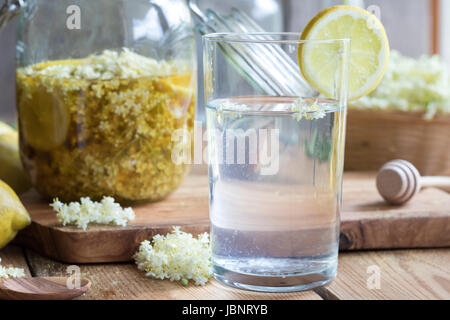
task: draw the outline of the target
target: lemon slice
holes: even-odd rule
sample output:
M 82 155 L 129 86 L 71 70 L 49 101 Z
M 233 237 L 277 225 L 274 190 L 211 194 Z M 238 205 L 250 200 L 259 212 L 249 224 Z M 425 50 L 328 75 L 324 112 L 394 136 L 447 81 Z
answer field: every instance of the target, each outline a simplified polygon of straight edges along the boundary
M 40 151 L 49 151 L 59 146 L 65 141 L 69 125 L 69 110 L 63 98 L 63 94 L 58 89 L 54 89 L 53 92 L 48 92 L 44 86 L 36 84 L 31 84 L 29 91 L 32 99 L 28 99 L 23 96 L 18 96 L 18 108 L 20 127 L 23 135 L 27 144 Z
M 176 75 L 163 78 L 157 85 L 157 89 L 158 91 L 169 94 L 166 100 L 169 109 L 173 112 L 175 116 L 179 117 L 183 116 L 193 101 L 194 97 L 195 77 L 191 74 L 182 74 L 180 75 Z
M 389 58 L 389 42 L 383 26 L 375 16 L 367 11 L 353 6 L 342 5 L 327 8 L 318 13 L 307 25 L 301 35 L 301 40 L 317 40 L 350 39 L 350 50 L 348 100 L 352 101 L 368 94 L 376 88 L 382 79 L 387 67 Z M 330 41 L 330 43 L 316 42 L 300 44 L 298 50 L 298 61 L 302 74 L 311 85 L 327 97 L 337 98 L 336 76 L 339 72 L 340 60 L 340 52 L 343 48 L 339 43 Z

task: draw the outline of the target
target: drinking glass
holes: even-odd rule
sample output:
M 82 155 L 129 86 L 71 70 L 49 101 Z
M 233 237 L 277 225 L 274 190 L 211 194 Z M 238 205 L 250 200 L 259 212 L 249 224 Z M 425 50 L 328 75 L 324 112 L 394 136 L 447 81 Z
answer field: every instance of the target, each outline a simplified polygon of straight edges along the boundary
M 347 96 L 349 47 L 349 39 L 306 41 L 298 40 L 301 35 L 292 33 L 264 33 L 248 34 L 222 33 L 203 36 L 204 72 L 210 194 L 210 214 L 213 270 L 215 278 L 229 285 L 249 290 L 279 292 L 305 290 L 326 284 L 335 279 L 337 267 Z M 297 60 L 299 49 L 307 46 L 318 48 L 326 54 L 336 52 L 330 58 L 332 73 L 327 75 L 333 88 L 331 96 L 325 96 L 313 88 L 301 75 Z M 245 79 L 250 85 L 236 85 Z M 279 68 L 280 64 L 288 64 L 290 68 Z M 296 74 L 285 70 L 295 70 Z

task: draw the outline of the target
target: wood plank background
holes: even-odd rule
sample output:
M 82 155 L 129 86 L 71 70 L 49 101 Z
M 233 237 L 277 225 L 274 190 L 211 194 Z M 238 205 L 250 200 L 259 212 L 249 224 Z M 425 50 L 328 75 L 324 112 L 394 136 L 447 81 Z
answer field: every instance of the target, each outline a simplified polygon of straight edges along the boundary
M 425 250 L 399 250 L 344 253 L 340 254 L 337 279 L 327 287 L 318 289 L 317 292 L 327 299 L 411 299 L 450 299 L 450 249 L 439 249 L 433 250 L 427 249 Z M 367 284 L 369 278 L 373 273 L 372 268 L 378 268 L 380 277 L 380 284 L 379 288 L 372 286 L 372 290 Z
M 365 299 L 450 299 L 450 249 L 425 249 L 423 250 L 405 250 L 371 251 L 340 253 L 339 258 L 339 265 L 337 279 L 329 285 L 312 291 L 304 292 L 275 294 L 271 293 L 259 293 L 234 289 L 223 285 L 215 280 L 211 280 L 206 286 L 202 287 L 191 285 L 185 287 L 178 283 L 147 278 L 132 263 L 114 264 L 80 265 L 82 276 L 90 279 L 93 283 L 92 288 L 81 299 L 204 299 L 278 299 L 305 300 L 332 299 L 332 300 Z M 11 265 L 24 268 L 28 275 L 39 276 L 66 276 L 66 269 L 68 265 L 54 262 L 39 255 L 27 249 L 23 251 L 20 247 L 10 246 L 0 251 L 4 266 Z M 369 268 L 377 268 L 380 279 L 380 284 L 379 288 L 367 286 L 372 274 Z
M 262 293 L 239 290 L 223 285 L 219 282 L 214 280 L 209 282 L 204 287 L 191 284 L 185 287 L 178 282 L 172 282 L 168 280 L 161 281 L 146 277 L 144 273 L 138 270 L 134 264 L 129 263 L 127 264 L 109 264 L 81 265 L 81 275 L 90 279 L 92 283 L 92 287 L 89 291 L 82 299 L 134 299 L 138 300 L 147 299 L 159 299 L 163 300 L 178 299 L 202 299 L 209 300 L 238 299 L 251 300 L 294 299 L 321 300 L 320 296 L 313 291 L 303 292 L 277 294 L 269 293 Z M 66 269 L 68 265 L 54 262 L 26 249 L 26 255 L 35 276 L 45 276 L 66 275 Z

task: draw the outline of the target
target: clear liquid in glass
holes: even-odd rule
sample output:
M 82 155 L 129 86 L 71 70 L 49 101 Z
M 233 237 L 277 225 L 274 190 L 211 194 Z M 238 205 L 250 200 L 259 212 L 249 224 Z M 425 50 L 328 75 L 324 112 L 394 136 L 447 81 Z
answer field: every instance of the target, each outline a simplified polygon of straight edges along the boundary
M 339 216 L 341 197 L 342 166 L 346 109 L 331 100 L 317 100 L 313 102 L 326 112 L 316 119 L 311 118 L 311 113 L 300 114 L 291 110 L 298 99 L 275 97 L 245 97 L 215 100 L 209 103 L 206 109 L 208 132 L 212 258 L 215 277 L 223 282 L 244 289 L 279 292 L 303 290 L 326 284 L 336 278 L 339 232 Z

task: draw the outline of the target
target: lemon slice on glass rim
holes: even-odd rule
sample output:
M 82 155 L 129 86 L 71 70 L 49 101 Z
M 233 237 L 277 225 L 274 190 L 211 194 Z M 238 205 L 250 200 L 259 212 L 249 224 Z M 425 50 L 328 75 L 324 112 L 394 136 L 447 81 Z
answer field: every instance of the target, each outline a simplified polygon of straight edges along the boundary
M 383 26 L 375 16 L 367 11 L 357 7 L 345 5 L 341 5 L 324 9 L 315 16 L 307 25 L 301 35 L 300 40 L 318 40 L 351 39 L 350 50 L 348 96 L 349 101 L 356 100 L 372 92 L 380 83 L 387 68 L 389 57 L 389 42 Z M 298 63 L 301 71 L 306 80 L 316 89 L 327 97 L 335 98 L 334 78 L 336 73 L 340 51 L 343 47 L 332 42 L 328 46 L 321 42 L 318 46 L 312 42 L 299 44 L 298 51 Z

